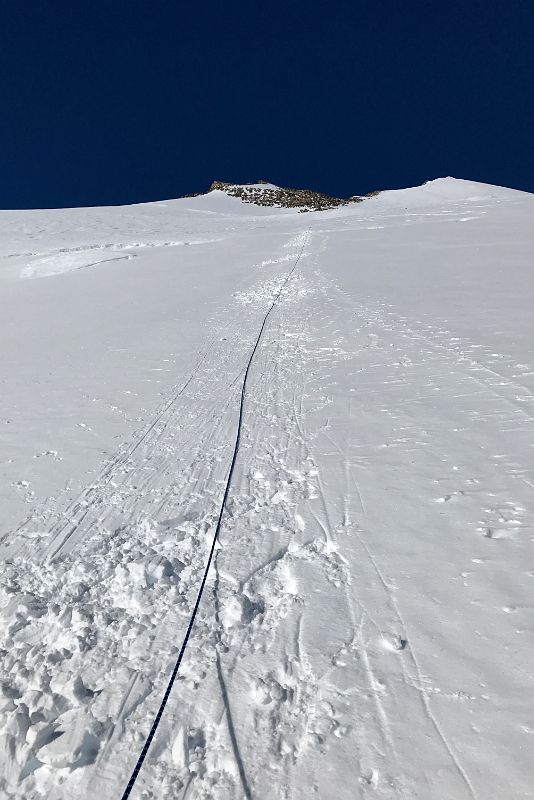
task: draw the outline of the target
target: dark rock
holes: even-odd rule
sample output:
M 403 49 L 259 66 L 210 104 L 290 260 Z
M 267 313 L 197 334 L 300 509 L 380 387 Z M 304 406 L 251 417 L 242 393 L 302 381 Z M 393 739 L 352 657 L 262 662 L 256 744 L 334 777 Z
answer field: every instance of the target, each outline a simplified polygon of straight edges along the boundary
M 357 202 L 362 202 L 363 198 L 359 197 L 345 198 L 339 198 L 308 189 L 297 189 L 278 187 L 271 187 L 267 181 L 261 180 L 254 184 L 233 184 L 220 181 L 213 181 L 209 191 L 220 190 L 231 196 L 240 198 L 244 202 L 262 206 L 270 206 L 284 208 L 296 208 L 301 212 L 327 210 Z

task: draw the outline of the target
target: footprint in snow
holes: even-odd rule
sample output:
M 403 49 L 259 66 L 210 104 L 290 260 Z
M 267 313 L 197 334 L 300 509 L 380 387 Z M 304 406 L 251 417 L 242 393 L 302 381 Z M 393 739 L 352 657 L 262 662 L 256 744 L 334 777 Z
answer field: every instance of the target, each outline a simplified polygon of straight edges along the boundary
M 399 652 L 405 649 L 408 643 L 406 639 L 402 637 L 398 634 L 390 634 L 388 635 L 383 635 L 381 642 L 384 649 L 394 652 Z
M 459 491 L 454 491 L 448 494 L 443 495 L 435 500 L 436 503 L 446 503 L 457 498 L 465 496 L 465 492 L 462 490 L 457 490 Z
M 362 770 L 359 780 L 360 784 L 370 786 L 376 788 L 378 784 L 379 778 L 379 772 L 375 769 L 371 768 Z
M 54 450 L 47 450 L 41 452 L 34 455 L 33 458 L 36 459 L 43 457 L 49 457 L 54 459 L 55 460 L 62 460 L 62 458 L 58 453 L 58 451 Z
M 485 538 L 494 539 L 512 539 L 516 529 L 494 528 L 488 526 L 483 528 L 477 529 L 482 532 L 482 534 Z
M 507 502 L 504 508 L 490 508 L 486 509 L 487 517 L 479 521 L 479 526 L 477 529 L 485 538 L 494 539 L 512 539 L 519 531 L 523 525 L 523 521 L 520 517 L 524 516 L 524 508 L 511 502 Z

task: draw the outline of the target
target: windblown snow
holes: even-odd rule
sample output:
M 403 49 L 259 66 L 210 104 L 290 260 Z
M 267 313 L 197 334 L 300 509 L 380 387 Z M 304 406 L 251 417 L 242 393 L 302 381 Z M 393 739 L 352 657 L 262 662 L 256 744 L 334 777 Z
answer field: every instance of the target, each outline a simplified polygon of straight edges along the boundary
M 315 214 L 247 204 L 216 190 L 204 196 L 129 207 L 0 212 L 0 468 L 0 672 L 0 797 L 12 800 L 121 799 L 162 699 L 192 615 L 225 492 L 238 427 L 244 373 L 258 336 L 244 394 L 238 451 L 207 582 L 175 684 L 131 796 L 137 800 L 310 800 L 493 800 L 534 798 L 534 197 L 520 192 L 447 178 Z

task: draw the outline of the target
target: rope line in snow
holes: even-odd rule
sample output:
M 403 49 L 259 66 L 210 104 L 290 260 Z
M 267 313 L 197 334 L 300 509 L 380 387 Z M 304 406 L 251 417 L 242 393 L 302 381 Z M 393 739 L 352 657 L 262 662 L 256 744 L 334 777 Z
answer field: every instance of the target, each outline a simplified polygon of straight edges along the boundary
M 240 444 L 246 392 L 248 378 L 251 367 L 269 317 L 278 303 L 284 289 L 295 271 L 302 256 L 306 242 L 304 242 L 294 263 L 292 268 L 287 275 L 265 315 L 253 348 L 250 354 L 244 374 L 240 395 L 239 414 L 234 447 L 229 471 L 213 537 L 208 557 L 196 599 L 179 653 L 158 710 L 122 796 L 120 800 L 128 800 L 135 784 L 158 728 L 183 659 L 201 601 L 218 539 L 227 502 Z

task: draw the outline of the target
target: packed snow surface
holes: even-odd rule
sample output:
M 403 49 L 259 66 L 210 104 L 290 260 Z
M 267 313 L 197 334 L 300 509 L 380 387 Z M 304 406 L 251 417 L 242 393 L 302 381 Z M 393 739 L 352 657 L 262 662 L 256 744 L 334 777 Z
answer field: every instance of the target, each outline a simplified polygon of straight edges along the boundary
M 0 797 L 21 800 L 120 799 L 162 698 L 185 634 L 211 546 L 235 444 L 245 366 L 273 302 L 248 374 L 238 453 L 206 586 L 175 686 L 131 796 L 136 799 L 351 800 L 524 800 L 534 797 L 534 198 L 524 193 L 447 178 L 328 212 L 310 214 L 246 204 L 223 193 L 131 207 L 0 212 L 0 466 L 0 639 Z

